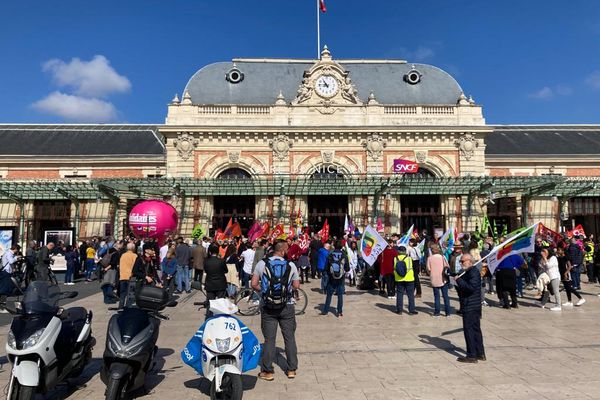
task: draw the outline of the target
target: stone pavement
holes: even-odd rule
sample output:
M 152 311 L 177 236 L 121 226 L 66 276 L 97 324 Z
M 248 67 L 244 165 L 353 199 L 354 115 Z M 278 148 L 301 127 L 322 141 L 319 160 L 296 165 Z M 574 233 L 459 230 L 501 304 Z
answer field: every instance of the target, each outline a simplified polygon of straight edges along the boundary
M 455 362 L 456 357 L 463 354 L 464 341 L 460 316 L 432 318 L 432 290 L 424 285 L 423 299 L 417 299 L 418 316 L 392 314 L 394 300 L 348 287 L 343 321 L 332 315 L 319 317 L 317 308 L 325 299 L 316 291 L 317 281 L 306 287 L 310 300 L 306 315 L 298 317 L 297 336 L 300 366 L 296 380 L 288 380 L 281 369 L 277 368 L 275 382 L 264 382 L 256 379 L 257 370 L 244 376 L 244 399 L 322 399 L 326 400 L 425 399 L 585 399 L 600 398 L 600 339 L 597 335 L 600 324 L 600 299 L 595 295 L 600 290 L 597 286 L 584 284 L 587 302 L 583 307 L 563 309 L 560 313 L 542 309 L 527 296 L 518 310 L 506 310 L 496 307 L 484 309 L 482 325 L 488 361 L 465 365 Z M 150 392 L 145 399 L 207 399 L 208 384 L 180 360 L 179 352 L 201 323 L 204 314 L 192 305 L 196 295 L 183 296 L 176 308 L 165 310 L 171 319 L 162 323 L 158 344 L 160 358 L 147 384 Z M 105 339 L 107 321 L 113 311 L 106 310 L 98 293 L 77 303 L 94 310 L 93 332 L 98 341 L 93 360 L 77 383 L 79 387 L 73 390 L 64 385 L 46 398 L 103 399 L 104 387 L 98 376 Z M 260 338 L 260 317 L 241 317 Z M 9 368 L 3 356 L 3 367 L 0 371 L 0 388 L 7 383 Z M 4 348 L 8 326 L 0 327 L 0 346 Z M 453 306 L 457 304 L 455 292 L 451 292 Z M 284 347 L 279 336 L 278 347 Z

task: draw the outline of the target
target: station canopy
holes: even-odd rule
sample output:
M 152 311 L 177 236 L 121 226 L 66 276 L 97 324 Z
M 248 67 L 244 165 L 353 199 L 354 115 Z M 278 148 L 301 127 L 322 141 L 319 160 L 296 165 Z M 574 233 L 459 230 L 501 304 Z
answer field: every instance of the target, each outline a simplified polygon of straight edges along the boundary
M 506 197 L 521 195 L 540 197 L 553 197 L 566 198 L 578 196 L 600 196 L 600 178 L 570 178 L 559 175 L 550 175 L 531 177 L 467 177 L 383 176 L 364 176 L 366 175 L 318 177 L 292 175 L 276 175 L 267 177 L 202 179 L 186 178 L 135 178 L 101 179 L 22 180 L 0 180 L 0 198 L 20 202 L 35 200 L 61 200 L 83 201 L 108 199 L 113 201 L 132 198 L 158 198 L 172 196 L 268 196 L 351 195 L 456 195 Z

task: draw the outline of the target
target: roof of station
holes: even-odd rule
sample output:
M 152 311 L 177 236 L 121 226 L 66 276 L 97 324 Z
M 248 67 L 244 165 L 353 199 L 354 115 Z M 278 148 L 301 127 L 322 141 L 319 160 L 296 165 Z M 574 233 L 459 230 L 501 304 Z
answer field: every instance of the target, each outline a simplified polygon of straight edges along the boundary
M 203 67 L 192 76 L 185 88 L 189 93 L 194 104 L 274 104 L 280 91 L 287 102 L 291 102 L 295 97 L 305 71 L 309 70 L 318 60 L 289 59 L 235 59 L 230 62 L 217 62 Z M 456 80 L 446 72 L 437 67 L 425 64 L 414 64 L 399 60 L 335 60 L 347 71 L 358 92 L 358 97 L 365 103 L 368 99 L 369 94 L 373 92 L 378 102 L 384 104 L 407 104 L 411 105 L 424 104 L 456 105 L 462 91 Z M 414 68 L 422 75 L 419 84 L 408 84 L 403 77 Z M 226 80 L 226 75 L 235 66 L 243 75 L 243 79 L 236 84 Z
M 518 156 L 552 157 L 556 156 L 575 157 L 583 157 L 587 156 L 598 157 L 600 153 L 600 125 L 505 125 L 501 126 L 494 126 L 494 131 L 486 136 L 485 140 L 486 148 L 485 152 L 487 156 L 509 157 Z
M 0 125 L 0 156 L 9 157 L 28 157 L 32 156 L 46 158 L 70 156 L 68 157 L 123 157 L 132 158 L 141 156 L 148 157 L 158 156 L 163 157 L 165 148 L 162 137 L 156 125 L 108 125 L 100 124 L 90 125 L 86 124 L 60 125 L 24 125 Z

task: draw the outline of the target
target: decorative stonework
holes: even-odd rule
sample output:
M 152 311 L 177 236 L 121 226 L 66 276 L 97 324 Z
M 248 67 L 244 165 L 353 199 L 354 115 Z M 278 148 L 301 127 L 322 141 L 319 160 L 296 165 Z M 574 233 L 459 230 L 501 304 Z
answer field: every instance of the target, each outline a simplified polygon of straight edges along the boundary
M 383 138 L 383 137 L 376 133 L 372 133 L 362 144 L 365 149 L 366 149 L 368 154 L 370 158 L 376 161 L 382 157 L 383 151 L 387 146 L 387 142 Z
M 238 163 L 238 162 L 240 158 L 241 151 L 239 150 L 228 150 L 227 152 L 228 158 L 231 163 Z
M 269 142 L 269 145 L 272 149 L 276 158 L 281 161 L 285 160 L 287 158 L 290 148 L 294 145 L 288 137 L 288 136 L 280 132 L 274 139 Z
M 468 133 L 468 134 L 463 135 L 455 141 L 456 146 L 458 147 L 462 155 L 466 160 L 470 160 L 474 155 L 475 150 L 479 145 L 479 143 L 472 134 Z
M 178 152 L 180 158 L 184 160 L 188 160 L 192 155 L 198 143 L 198 139 L 194 138 L 193 134 L 186 132 L 179 132 L 177 138 L 173 141 L 174 145 Z
M 426 162 L 427 160 L 428 152 L 425 150 L 421 150 L 423 151 L 415 151 L 415 159 L 418 163 L 422 164 Z
M 324 164 L 330 164 L 333 162 L 335 155 L 335 150 L 321 150 L 321 154 L 322 160 Z

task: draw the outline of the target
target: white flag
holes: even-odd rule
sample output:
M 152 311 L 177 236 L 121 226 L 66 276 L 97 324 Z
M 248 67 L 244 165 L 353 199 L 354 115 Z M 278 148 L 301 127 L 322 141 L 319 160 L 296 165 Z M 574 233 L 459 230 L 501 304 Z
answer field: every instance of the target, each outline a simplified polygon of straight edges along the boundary
M 383 251 L 387 246 L 387 241 L 369 224 L 365 229 L 361 239 L 360 245 L 360 249 L 363 259 L 371 266 L 374 264 L 377 258 Z

